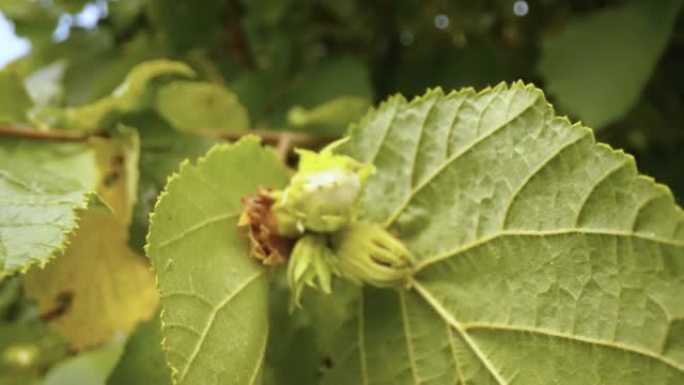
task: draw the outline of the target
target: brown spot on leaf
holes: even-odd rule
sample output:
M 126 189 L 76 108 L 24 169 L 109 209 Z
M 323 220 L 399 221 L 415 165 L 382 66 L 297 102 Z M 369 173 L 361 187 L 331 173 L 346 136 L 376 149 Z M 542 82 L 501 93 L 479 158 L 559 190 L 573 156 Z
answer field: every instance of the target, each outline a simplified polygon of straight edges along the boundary
M 329 354 L 327 354 L 323 359 L 323 363 L 322 361 L 323 366 L 327 369 L 331 369 L 334 367 L 334 363 L 331 355 Z
M 70 307 L 73 302 L 74 294 L 72 291 L 63 291 L 58 294 L 55 299 L 55 307 L 47 312 L 40 315 L 41 320 L 48 322 L 52 321 L 66 314 Z

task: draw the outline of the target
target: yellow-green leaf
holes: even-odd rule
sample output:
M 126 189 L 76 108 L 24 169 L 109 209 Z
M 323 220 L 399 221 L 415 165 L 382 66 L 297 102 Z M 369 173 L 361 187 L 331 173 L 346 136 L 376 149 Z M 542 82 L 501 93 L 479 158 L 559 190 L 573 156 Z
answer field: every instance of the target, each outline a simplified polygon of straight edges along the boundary
M 26 294 L 35 300 L 41 313 L 54 315 L 49 318 L 50 324 L 77 349 L 92 346 L 111 339 L 116 331 L 131 331 L 139 321 L 148 319 L 155 313 L 158 301 L 153 275 L 144 259 L 128 248 L 128 226 L 131 217 L 132 183 L 135 187 L 135 181 L 126 175 L 132 164 L 137 164 L 137 148 L 129 148 L 137 142 L 129 132 L 128 145 L 119 139 L 95 141 L 101 174 L 98 195 L 109 209 L 91 209 L 83 212 L 78 231 L 73 234 L 70 245 L 63 254 L 42 269 L 31 269 L 24 278 Z
M 175 81 L 160 87 L 156 97 L 156 110 L 170 125 L 182 132 L 195 133 L 210 133 L 243 132 L 249 128 L 249 121 L 247 111 L 238 100 L 236 96 L 227 89 L 219 85 L 205 82 Z
M 80 227 L 66 252 L 50 263 L 43 269 L 32 269 L 25 275 L 24 284 L 27 295 L 36 300 L 40 313 L 49 313 L 63 306 L 63 312 L 50 320 L 50 324 L 77 349 L 95 345 L 110 339 L 116 331 L 131 331 L 140 321 L 148 319 L 155 313 L 158 302 L 158 295 L 154 286 L 154 276 L 143 258 L 130 250 L 127 245 L 127 227 L 111 214 L 100 210 L 89 210 L 83 214 Z
M 370 99 L 356 96 L 342 96 L 321 104 L 309 109 L 299 106 L 292 107 L 289 111 L 287 118 L 290 125 L 297 127 L 307 127 L 311 130 L 331 134 L 342 134 L 349 124 L 356 121 L 366 113 L 370 106 Z

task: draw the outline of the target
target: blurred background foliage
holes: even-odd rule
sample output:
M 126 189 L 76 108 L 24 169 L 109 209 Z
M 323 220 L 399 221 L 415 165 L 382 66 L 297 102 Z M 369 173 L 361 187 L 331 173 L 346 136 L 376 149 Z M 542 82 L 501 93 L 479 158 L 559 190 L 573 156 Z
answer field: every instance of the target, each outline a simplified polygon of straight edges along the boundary
M 251 127 L 306 131 L 313 134 L 339 135 L 350 117 L 357 117 L 367 106 L 397 92 L 410 96 L 422 93 L 428 87 L 440 86 L 447 89 L 471 86 L 478 88 L 520 78 L 543 87 L 560 112 L 595 129 L 599 138 L 636 155 L 642 170 L 673 186 L 681 202 L 684 185 L 680 177 L 684 142 L 682 95 L 684 88 L 684 22 L 678 16 L 682 0 L 627 1 L 623 0 L 589 0 L 390 1 L 320 0 L 314 1 L 274 0 L 197 0 L 192 2 L 163 0 L 0 0 L 8 37 L 13 29 L 25 54 L 7 65 L 0 78 L 0 122 L 13 124 L 20 123 L 28 106 L 76 106 L 90 103 L 110 93 L 134 65 L 154 58 L 172 58 L 189 64 L 203 80 L 228 88 L 247 109 Z M 0 42 L 5 57 L 13 55 L 10 36 Z M 178 100 L 178 109 L 186 102 Z
M 684 19 L 679 15 L 683 0 L 484 0 L 380 0 L 369 2 L 354 0 L 94 0 L 0 0 L 0 126 L 6 131 L 22 132 L 55 129 L 93 133 L 121 123 L 137 128 L 140 139 L 140 180 L 130 234 L 130 245 L 142 254 L 148 215 L 165 180 L 182 159 L 199 157 L 214 143 L 250 130 L 300 132 L 310 137 L 335 138 L 343 133 L 348 123 L 359 118 L 369 107 L 398 92 L 410 97 L 437 85 L 447 90 L 469 86 L 480 88 L 520 78 L 544 88 L 558 112 L 595 129 L 598 139 L 635 155 L 641 171 L 670 186 L 681 204 L 684 200 Z M 22 346 L 27 335 L 47 352 L 38 364 L 22 370 L 26 351 L 6 353 L 0 365 L 0 383 L 26 383 L 48 372 L 47 383 L 69 383 L 69 370 L 84 363 L 51 365 L 74 352 L 36 320 L 35 308 L 20 298 L 21 287 L 13 280 L 4 280 L 0 292 L 0 346 Z M 79 360 L 116 363 L 123 344 L 113 339 L 92 357 L 79 355 Z M 134 383 L 120 367 L 143 371 L 130 359 L 121 362 L 109 383 Z M 150 336 L 138 330 L 125 350 L 144 345 Z M 145 372 L 159 383 L 168 382 L 168 373 Z M 162 363 L 157 351 L 138 353 Z M 169 59 L 186 64 L 158 61 L 152 66 L 139 65 L 157 59 Z M 6 326 L 23 319 L 21 333 Z M 162 85 L 153 97 L 148 93 Z

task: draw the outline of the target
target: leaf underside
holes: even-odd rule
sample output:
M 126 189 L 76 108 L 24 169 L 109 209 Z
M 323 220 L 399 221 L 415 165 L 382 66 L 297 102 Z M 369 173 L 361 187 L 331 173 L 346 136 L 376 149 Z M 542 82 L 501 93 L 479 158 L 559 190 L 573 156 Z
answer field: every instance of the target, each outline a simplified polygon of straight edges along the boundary
M 363 199 L 366 219 L 382 222 L 402 239 L 419 260 L 411 290 L 364 290 L 356 315 L 340 330 L 331 355 L 333 369 L 324 376 L 324 384 L 626 384 L 684 384 L 684 245 L 684 215 L 667 188 L 639 175 L 632 157 L 595 142 L 591 130 L 556 116 L 540 90 L 519 82 L 509 86 L 503 84 L 478 92 L 468 88 L 445 95 L 439 88 L 409 102 L 399 96 L 390 99 L 351 128 L 351 138 L 340 151 L 376 166 L 377 172 L 370 180 Z
M 53 256 L 65 248 L 70 234 L 77 227 L 78 211 L 87 208 L 90 192 L 95 191 L 98 175 L 94 151 L 87 143 L 33 143 L 29 141 L 5 138 L 0 140 L 0 214 L 0 276 L 26 270 L 34 264 L 44 265 Z M 79 180 L 72 179 L 74 175 L 79 175 Z
M 235 144 L 217 146 L 194 166 L 187 162 L 182 165 L 180 171 L 170 179 L 156 206 L 151 222 L 147 252 L 155 268 L 162 299 L 162 326 L 163 344 L 167 360 L 172 369 L 174 384 L 193 385 L 231 384 L 240 385 L 257 383 L 261 375 L 268 332 L 268 313 L 267 282 L 265 271 L 249 254 L 247 240 L 238 232 L 237 221 L 242 208 L 241 198 L 254 193 L 260 185 L 282 189 L 289 177 L 274 151 L 264 149 L 256 138 L 247 137 Z

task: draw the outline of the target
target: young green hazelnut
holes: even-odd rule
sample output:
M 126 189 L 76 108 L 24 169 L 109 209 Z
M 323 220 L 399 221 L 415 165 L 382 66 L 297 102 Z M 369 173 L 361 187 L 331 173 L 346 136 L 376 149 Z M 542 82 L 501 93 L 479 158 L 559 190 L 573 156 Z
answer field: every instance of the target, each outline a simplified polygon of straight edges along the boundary
M 333 150 L 340 142 L 336 142 L 325 148 L 319 153 L 302 149 L 296 150 L 300 157 L 299 169 L 292 178 L 288 187 L 282 191 L 275 193 L 276 202 L 274 206 L 275 212 L 281 212 L 283 216 L 290 215 L 295 218 L 296 226 L 301 234 L 306 230 L 321 232 L 333 232 L 338 230 L 355 219 L 358 213 L 358 205 L 365 182 L 368 177 L 372 172 L 374 166 L 361 164 L 349 156 L 333 154 Z
M 330 293 L 333 274 L 338 274 L 336 263 L 336 259 L 332 251 L 327 244 L 327 236 L 322 234 L 315 234 L 311 233 L 305 235 L 297 241 L 291 254 L 288 262 L 287 273 L 287 278 L 292 294 L 291 308 L 296 307 L 301 307 L 300 300 L 304 287 L 307 286 L 319 289 L 326 293 Z
M 408 249 L 396 238 L 378 224 L 359 222 L 355 222 L 350 224 L 331 236 L 333 250 L 337 258 L 337 265 L 340 275 L 358 284 L 367 284 L 377 287 L 393 287 L 406 285 L 413 271 L 414 258 Z

